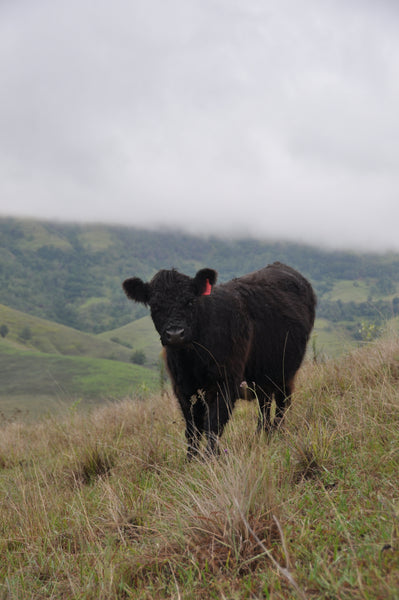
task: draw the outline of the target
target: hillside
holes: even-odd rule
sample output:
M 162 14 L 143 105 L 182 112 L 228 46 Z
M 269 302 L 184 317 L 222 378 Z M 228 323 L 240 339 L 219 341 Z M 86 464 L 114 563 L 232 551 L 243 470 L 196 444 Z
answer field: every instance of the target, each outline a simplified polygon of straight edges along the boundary
M 129 362 L 131 355 L 131 351 L 120 344 L 85 333 L 66 326 L 30 315 L 0 304 L 0 325 L 6 323 L 8 331 L 4 338 L 5 342 L 17 348 L 36 350 L 47 353 L 75 356 L 90 356 L 94 358 L 104 358 Z
M 158 269 L 174 267 L 192 275 L 200 267 L 209 266 L 219 271 L 219 282 L 252 271 L 278 259 L 298 269 L 312 281 L 318 296 L 318 318 L 328 321 L 331 330 L 343 328 L 352 341 L 362 341 L 362 322 L 380 324 L 399 314 L 399 254 L 378 255 L 347 252 L 331 252 L 303 245 L 251 239 L 224 240 L 213 237 L 195 237 L 178 232 L 138 230 L 134 228 L 99 225 L 79 225 L 9 219 L 0 219 L 0 302 L 15 309 L 87 332 L 98 333 L 112 331 L 146 315 L 146 308 L 127 301 L 121 289 L 121 282 L 127 277 L 135 275 L 145 278 L 151 277 Z
M 0 417 L 6 420 L 29 420 L 39 418 L 46 414 L 64 412 L 73 405 L 85 410 L 89 407 L 113 400 L 146 395 L 148 391 L 158 389 L 158 374 L 144 367 L 117 361 L 83 356 L 67 356 L 17 349 L 0 338 Z
M 158 366 L 162 349 L 158 333 L 156 331 L 150 316 L 145 316 L 130 323 L 120 328 L 97 335 L 99 339 L 105 340 L 109 340 L 129 345 L 136 350 L 144 352 L 146 359 L 145 364 L 148 366 Z
M 317 359 L 338 355 L 352 347 L 372 340 L 388 329 L 399 315 L 399 255 L 376 255 L 326 251 L 302 245 L 247 239 L 224 240 L 213 237 L 197 237 L 170 231 L 146 231 L 133 228 L 98 225 L 76 225 L 7 218 L 0 220 L 0 302 L 1 366 L 0 407 L 8 416 L 17 410 L 34 415 L 46 412 L 58 397 L 68 405 L 78 400 L 82 406 L 107 397 L 121 398 L 158 383 L 160 375 L 160 343 L 146 309 L 127 300 L 121 288 L 122 280 L 134 274 L 148 279 L 159 269 L 174 266 L 189 274 L 204 266 L 214 267 L 219 273 L 220 282 L 279 260 L 297 268 L 311 280 L 318 295 L 317 319 L 308 354 Z M 133 360 L 144 366 L 126 364 Z
M 66 418 L 47 418 L 34 426 L 20 423 L 3 424 L 0 439 L 0 524 L 0 596 L 7 598 L 36 598 L 102 600 L 177 598 L 191 600 L 272 598 L 276 600 L 371 599 L 397 600 L 399 585 L 399 531 L 398 508 L 399 437 L 399 339 L 394 335 L 322 364 L 306 363 L 300 374 L 292 406 L 283 429 L 268 440 L 254 434 L 257 416 L 255 403 L 239 403 L 221 441 L 221 456 L 216 460 L 185 462 L 185 443 L 182 418 L 172 397 L 149 396 L 145 402 L 130 400 L 95 409 L 88 416 L 71 411 Z
M 102 402 L 143 394 L 145 390 L 153 390 L 158 387 L 158 372 L 141 366 L 130 364 L 133 350 L 123 345 L 55 323 L 0 305 L 0 324 L 7 324 L 7 332 L 3 328 L 0 340 L 0 415 L 7 419 L 33 419 L 48 413 L 62 412 L 74 404 L 84 409 Z

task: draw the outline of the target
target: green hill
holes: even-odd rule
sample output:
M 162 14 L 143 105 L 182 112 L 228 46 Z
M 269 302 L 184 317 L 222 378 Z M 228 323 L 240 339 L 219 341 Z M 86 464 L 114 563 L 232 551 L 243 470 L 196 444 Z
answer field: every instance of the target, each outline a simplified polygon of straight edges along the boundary
M 0 309 L 0 326 L 7 325 L 11 331 L 5 339 L 15 347 L 35 349 L 47 353 L 104 358 L 129 361 L 133 352 L 144 352 L 147 366 L 157 365 L 160 346 L 145 307 L 128 301 L 120 287 L 124 278 L 136 275 L 148 280 L 158 269 L 175 267 L 192 276 L 199 267 L 212 267 L 218 271 L 220 282 L 259 268 L 276 260 L 292 265 L 310 279 L 317 293 L 316 350 L 329 355 L 336 355 L 349 346 L 359 344 L 380 332 L 387 322 L 399 315 L 399 254 L 379 255 L 340 251 L 333 252 L 298 244 L 252 239 L 225 239 L 187 235 L 181 232 L 140 230 L 132 227 L 55 223 L 0 217 L 0 303 L 22 313 L 12 315 L 7 308 Z M 42 324 L 28 319 L 27 314 L 46 320 Z M 84 333 L 98 334 L 97 338 L 85 337 Z M 57 329 L 55 322 L 68 328 Z
M 146 365 L 150 366 L 154 366 L 158 365 L 162 348 L 158 334 L 155 329 L 150 316 L 146 316 L 117 329 L 99 334 L 98 339 L 113 341 L 124 344 L 129 344 L 133 351 L 143 351 L 146 357 Z
M 192 275 L 200 267 L 211 267 L 217 270 L 221 281 L 252 271 L 276 260 L 292 265 L 311 280 L 318 296 L 318 317 L 333 323 L 345 322 L 350 325 L 348 331 L 353 338 L 362 320 L 380 321 L 399 314 L 399 254 L 379 255 L 340 251 L 334 252 L 299 244 L 252 239 L 225 239 L 187 235 L 180 232 L 142 230 L 130 227 L 67 224 L 4 218 L 0 220 L 0 302 L 15 309 L 87 332 L 98 333 L 114 330 L 147 315 L 146 309 L 127 301 L 121 288 L 121 282 L 127 277 L 135 275 L 148 279 L 160 268 L 175 268 Z
M 3 332 L 4 337 L 0 337 L 0 412 L 6 420 L 21 415 L 25 418 L 31 418 L 47 412 L 57 412 L 77 401 L 83 408 L 112 399 L 118 399 L 133 395 L 141 394 L 144 390 L 157 388 L 158 371 L 130 364 L 132 351 L 120 344 L 55 323 L 0 305 L 0 327 L 6 328 Z
M 14 348 L 0 337 L 0 414 L 7 419 L 22 413 L 22 417 L 35 417 L 48 413 L 58 412 L 77 402 L 84 408 L 107 401 L 143 394 L 148 390 L 155 390 L 158 384 L 156 372 L 140 366 L 112 360 L 93 358 L 86 356 L 77 357 L 51 354 Z
M 4 338 L 5 342 L 17 348 L 36 350 L 47 353 L 75 356 L 89 356 L 95 358 L 104 358 L 129 362 L 131 353 L 127 348 L 117 343 L 88 334 L 63 325 L 39 318 L 0 304 L 0 325 L 6 325 L 8 332 Z

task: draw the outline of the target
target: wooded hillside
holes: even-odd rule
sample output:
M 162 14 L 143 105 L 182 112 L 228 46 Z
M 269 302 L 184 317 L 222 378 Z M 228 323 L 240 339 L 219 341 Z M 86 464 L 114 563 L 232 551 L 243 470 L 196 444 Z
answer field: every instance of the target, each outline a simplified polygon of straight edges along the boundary
M 217 269 L 221 281 L 252 271 L 276 260 L 282 261 L 298 269 L 311 280 L 318 294 L 318 317 L 336 323 L 344 321 L 353 324 L 352 334 L 356 333 L 362 320 L 379 321 L 399 315 L 399 255 L 358 254 L 351 252 L 333 252 L 302 245 L 249 239 L 226 240 L 213 237 L 196 237 L 179 232 L 143 230 L 117 226 L 65 224 L 4 218 L 0 220 L 0 303 L 22 311 L 88 332 L 97 333 L 112 330 L 146 314 L 146 309 L 127 302 L 121 288 L 121 281 L 129 276 L 151 277 L 158 269 L 175 267 L 192 275 L 198 268 L 208 266 Z

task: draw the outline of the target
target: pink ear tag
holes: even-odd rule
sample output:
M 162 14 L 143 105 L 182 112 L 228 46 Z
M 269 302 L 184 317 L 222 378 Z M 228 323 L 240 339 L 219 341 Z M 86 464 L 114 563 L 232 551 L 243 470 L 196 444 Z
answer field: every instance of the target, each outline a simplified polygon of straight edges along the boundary
M 204 296 L 209 296 L 211 293 L 212 286 L 211 285 L 208 278 L 207 277 L 206 282 L 205 289 L 203 293 L 201 294 Z

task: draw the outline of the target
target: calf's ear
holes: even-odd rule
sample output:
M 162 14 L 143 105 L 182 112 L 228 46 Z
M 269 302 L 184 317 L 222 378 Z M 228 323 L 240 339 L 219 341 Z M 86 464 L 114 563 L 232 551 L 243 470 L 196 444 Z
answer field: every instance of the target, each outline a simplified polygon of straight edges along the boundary
M 149 300 L 149 284 L 144 282 L 139 278 L 129 278 L 124 281 L 122 285 L 127 297 L 135 301 L 140 303 L 147 304 Z
M 206 268 L 198 271 L 194 278 L 194 282 L 195 288 L 197 295 L 203 295 L 205 291 L 208 295 L 210 293 L 209 286 L 213 286 L 216 282 L 217 278 L 217 272 L 212 269 Z

